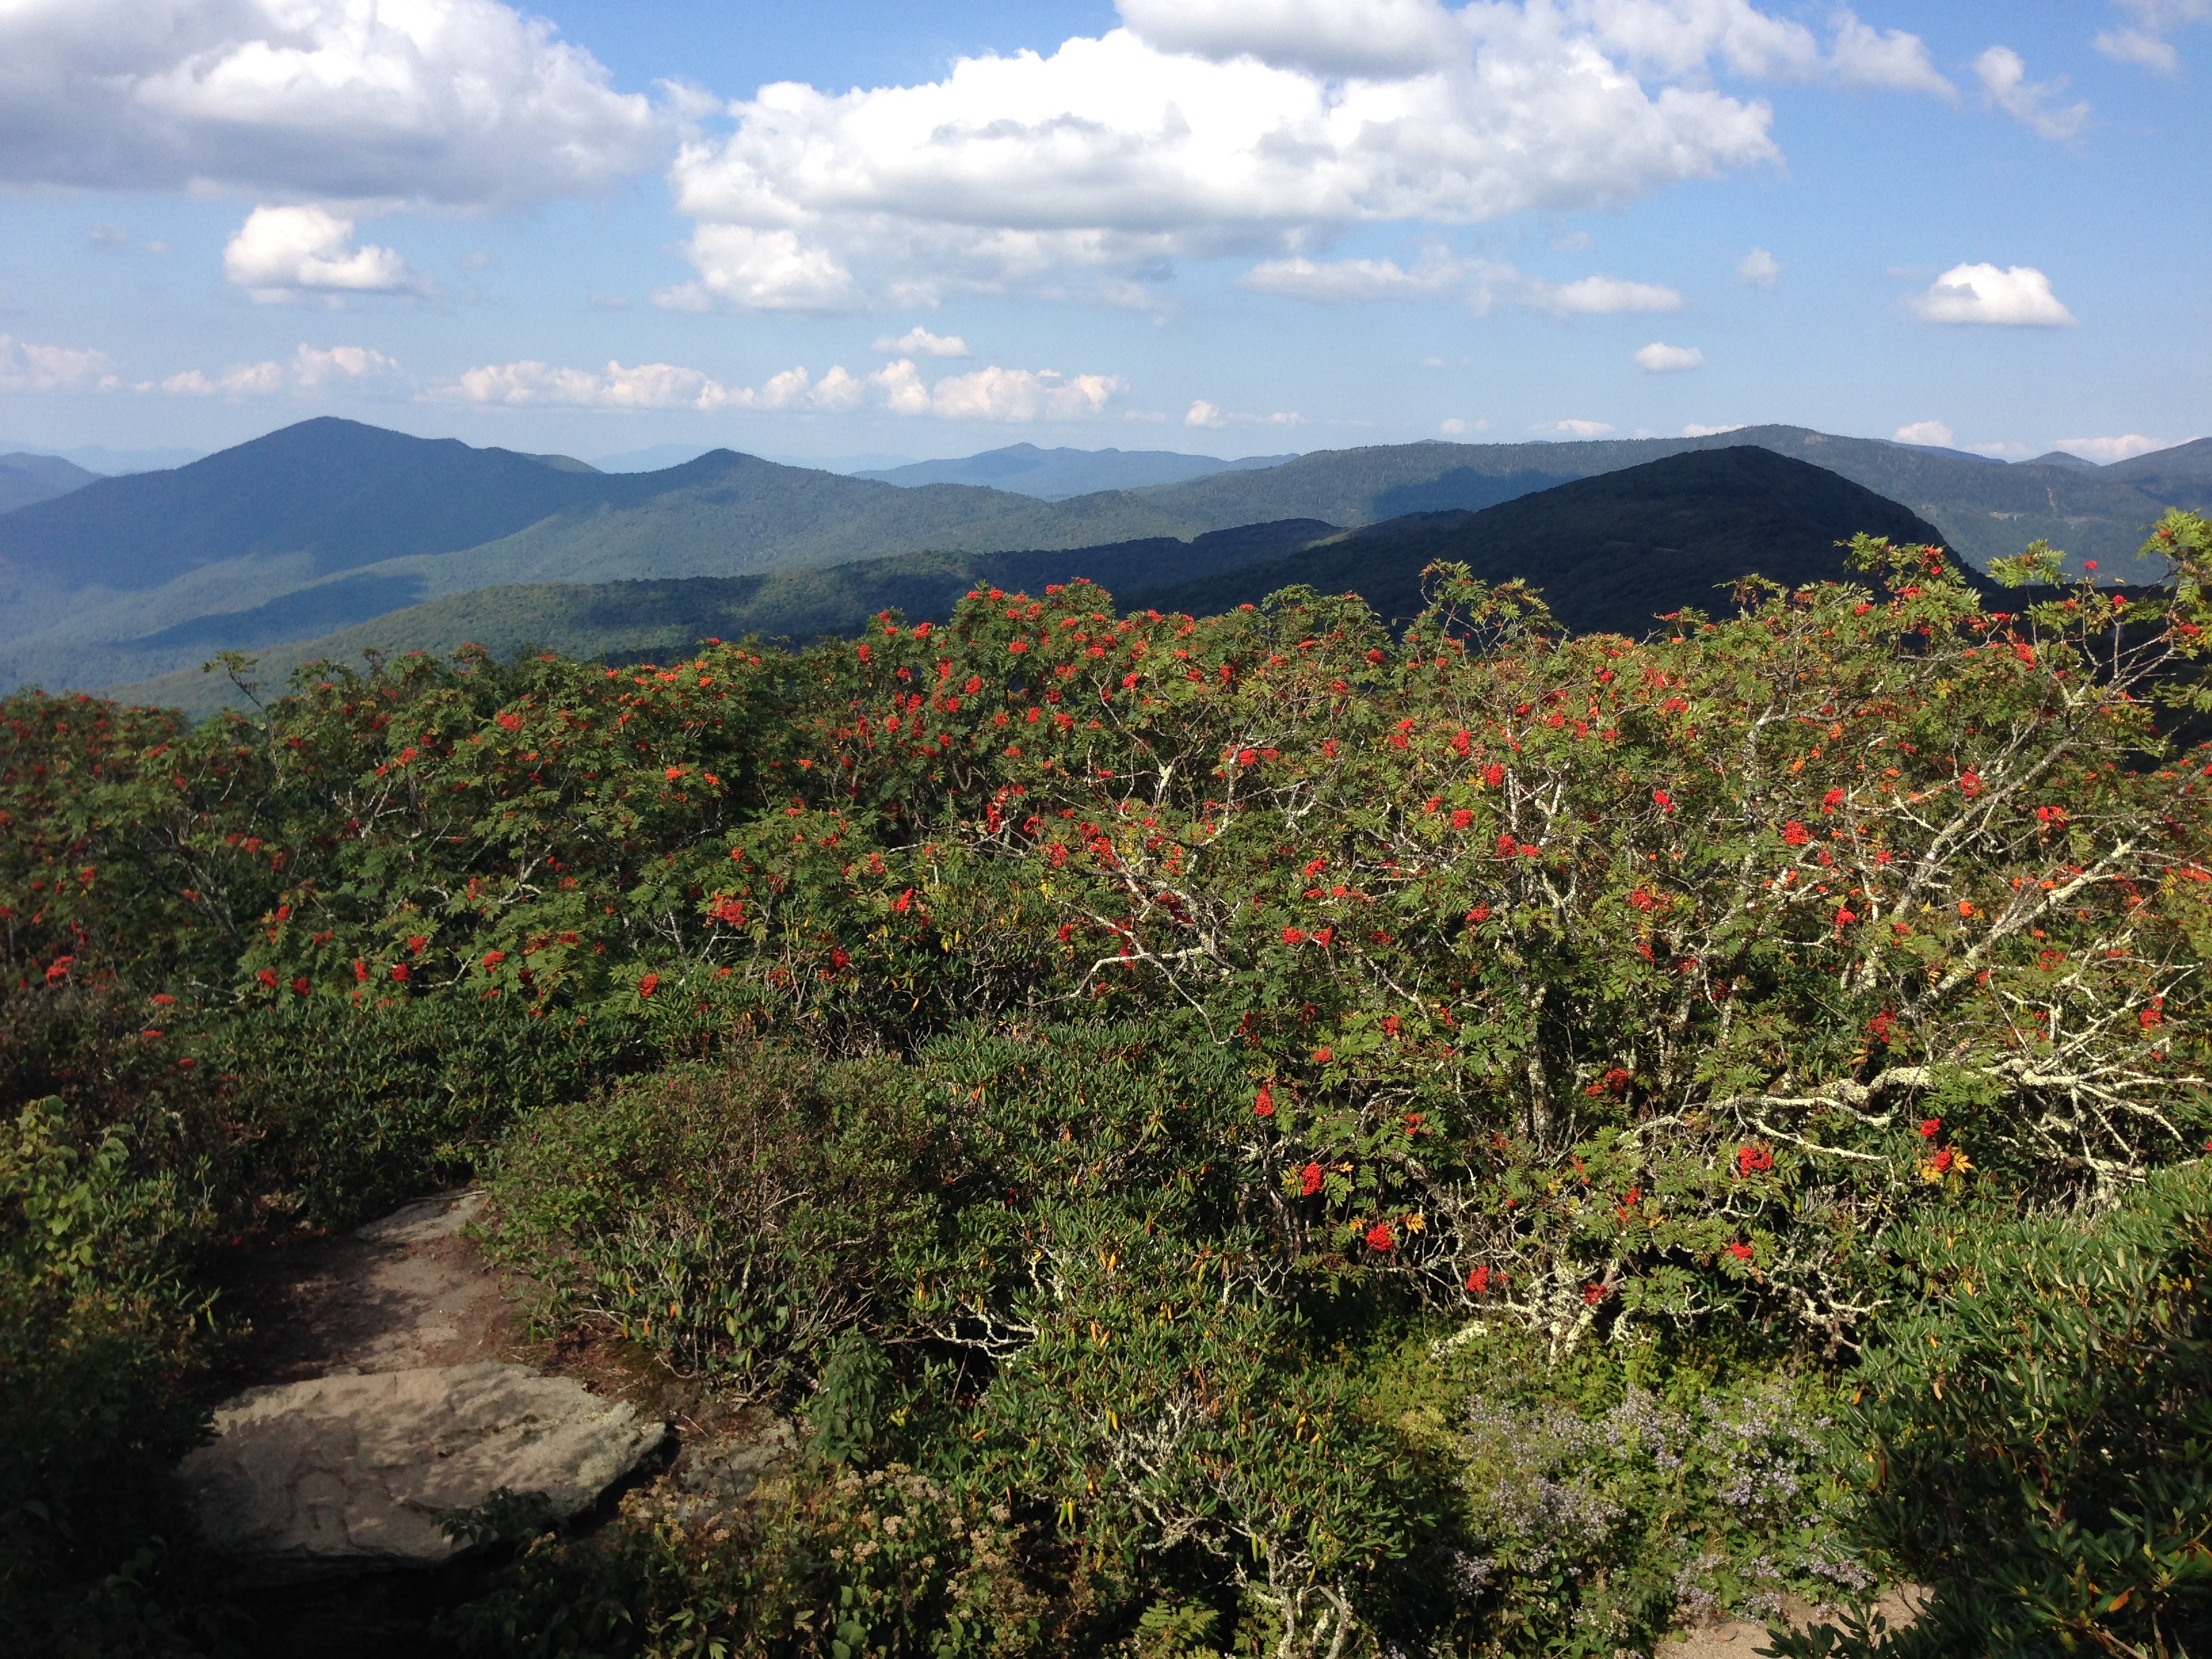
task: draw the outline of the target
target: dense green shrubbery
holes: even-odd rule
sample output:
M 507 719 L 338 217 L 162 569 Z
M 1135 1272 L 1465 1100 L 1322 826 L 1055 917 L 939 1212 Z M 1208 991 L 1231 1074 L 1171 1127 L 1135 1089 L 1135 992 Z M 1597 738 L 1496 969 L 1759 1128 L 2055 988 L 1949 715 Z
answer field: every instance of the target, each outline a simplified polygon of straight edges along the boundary
M 2212 946 L 2204 771 L 2156 735 L 2152 693 L 2187 697 L 2207 626 L 2204 525 L 2180 515 L 2160 532 L 2180 573 L 2163 597 L 2078 588 L 2022 616 L 1990 615 L 1932 552 L 1862 548 L 1879 588 L 1746 589 L 1747 615 L 1634 641 L 1560 637 L 1531 595 L 1439 574 L 1436 608 L 1395 641 L 1359 605 L 1297 591 L 1220 618 L 1114 615 L 1096 588 L 973 595 L 948 628 L 902 626 L 791 656 L 715 644 L 670 669 L 464 658 L 310 671 L 258 720 L 207 724 L 27 694 L 0 708 L 0 962 L 24 999 L 94 994 L 160 1019 L 124 1085 L 69 1121 L 76 1159 L 190 1073 L 211 1212 L 339 1218 L 474 1162 L 520 1114 L 500 1180 L 501 1246 L 546 1277 L 549 1317 L 595 1319 L 725 1389 L 793 1400 L 880 1355 L 833 1441 L 938 1495 L 1060 1647 L 1205 1640 L 1290 1653 L 1397 1639 L 1604 1651 L 1703 1604 L 1747 1609 L 1858 1573 L 1815 1511 L 1850 1520 L 1820 1381 L 1883 1329 L 1961 1316 L 1916 1266 L 1929 1230 L 2113 1206 L 2212 1130 L 2202 966 Z M 708 1618 L 724 1558 L 689 1534 L 641 1554 L 635 1616 Z M 1533 1376 L 1518 1394 L 1405 1356 L 1455 1332 Z M 795 1640 L 774 1591 L 728 1626 L 739 1646 Z M 820 1480 L 789 1492 L 793 1551 L 841 1510 Z M 589 1103 L 609 1074 L 720 1050 L 726 1058 Z M 1898 1560 L 1958 1579 L 1942 1550 L 1893 1528 Z M 1596 1349 L 1622 1369 L 1595 1394 L 1565 1383 Z
M 1553 1370 L 1510 1328 L 1397 1361 L 1389 1348 L 1404 1314 L 1394 1296 L 1346 1297 L 1328 1274 L 1286 1269 L 1276 1206 L 1207 1154 L 1232 1139 L 1247 1104 L 1188 1017 L 1147 1028 L 1093 1025 L 947 1036 L 903 1066 L 757 1049 L 636 1082 L 605 1103 L 542 1113 L 524 1123 L 494 1179 L 495 1249 L 549 1286 L 544 1316 L 616 1330 L 741 1398 L 820 1376 L 836 1420 L 815 1434 L 844 1458 L 908 1460 L 967 1512 L 996 1511 L 1012 1580 L 1052 1619 L 1087 1612 L 1051 1650 L 1138 1630 L 1147 1608 L 1212 1608 L 1217 1641 L 1327 1640 L 1337 1614 L 1295 1589 L 1349 1573 L 1355 1602 L 1405 1643 L 1449 1631 L 1601 1655 L 1665 1629 L 1683 1607 L 1778 1607 L 1779 1595 L 1863 1587 L 1830 1514 L 1849 1498 L 1815 1399 L 1755 1363 L 1724 1380 L 1644 1344 L 1612 1345 Z M 664 1515 L 623 1607 L 632 1640 L 680 1607 L 708 1607 L 765 1542 L 710 1547 L 718 1513 L 690 1527 Z M 594 1548 L 544 1546 L 501 1623 L 533 1628 L 562 1576 L 608 1571 Z M 852 1336 L 902 1357 L 896 1379 L 841 1389 L 835 1354 Z M 762 1604 L 736 1595 L 723 1634 L 741 1648 L 812 1601 Z M 816 1526 L 825 1472 L 791 1486 L 777 1527 Z M 1455 1420 L 1393 1453 L 1391 1401 Z M 887 1652 L 940 1638 L 919 1612 Z
M 1134 1620 L 1161 1588 L 1238 1588 L 1283 1636 L 1326 1641 L 1358 1585 L 1363 1602 L 1413 1594 L 1395 1577 L 1431 1528 L 1422 1473 L 1363 1407 L 1358 1373 L 1331 1359 L 1328 1286 L 1287 1268 L 1279 1202 L 1220 1156 L 1248 1109 L 1237 1072 L 1188 1019 L 1051 1028 L 1017 1036 L 960 1030 L 933 1042 L 906 1068 L 860 1061 L 831 1068 L 771 1049 L 634 1085 L 605 1108 L 539 1115 L 495 1182 L 498 1246 L 545 1273 L 561 1313 L 593 1317 L 744 1395 L 823 1373 L 836 1340 L 850 1331 L 901 1356 L 899 1389 L 839 1437 L 908 1456 L 971 1509 L 1000 1506 L 1031 1542 L 1056 1607 L 1087 1607 L 1103 1626 Z
M 167 1252 L 171 1232 L 194 1224 L 192 1197 L 171 1175 L 148 1171 L 123 1129 L 110 1127 L 88 1146 L 73 1144 L 62 1101 L 51 1098 L 29 1104 L 0 1132 L 0 1413 L 8 1430 L 0 1438 L 0 1625 L 27 1629 L 61 1578 L 96 1580 L 145 1543 L 145 1522 L 171 1510 L 161 1489 L 166 1467 L 193 1443 L 198 1423 L 172 1387 L 203 1304 Z
M 571 1020 L 532 1020 L 520 1010 L 477 1007 L 430 999 L 381 1004 L 301 1003 L 230 1011 L 182 1034 L 198 1066 L 215 1068 L 228 1087 L 236 1132 L 252 1137 L 245 1188 L 260 1203 L 320 1226 L 347 1225 L 426 1190 L 454 1184 L 481 1162 L 508 1121 L 542 1106 L 591 1097 L 622 1074 L 711 1047 L 718 1035 L 692 1020 L 649 1019 L 617 1007 L 598 1006 Z
M 521 1554 L 506 1592 L 459 1610 L 450 1630 L 469 1651 L 535 1655 L 539 1659 L 626 1659 L 634 1655 L 740 1653 L 883 1655 L 890 1659 L 1060 1654 L 1081 1636 L 1054 1624 L 1055 1610 L 1025 1582 L 1006 1509 L 960 1499 L 926 1476 L 897 1463 L 868 1473 L 816 1463 L 755 1503 L 733 1511 L 703 1513 L 681 1504 L 634 1503 L 610 1535 L 580 1545 L 543 1534 Z
M 181 1517 L 167 1493 L 166 1469 L 196 1440 L 203 1420 L 182 1393 L 207 1330 L 210 1297 L 186 1270 L 217 1224 L 209 1194 L 219 1178 L 204 1087 L 151 1057 L 148 1040 L 116 1028 L 129 1015 L 111 995 L 43 988 L 0 998 L 0 1075 L 7 1084 L 0 1126 L 0 1629 L 56 1632 L 69 1650 L 87 1654 L 162 1650 L 172 1635 L 160 1601 L 187 1605 L 172 1574 L 170 1544 L 182 1544 Z
M 895 1068 L 871 1060 L 827 1067 L 799 1053 L 741 1053 L 726 1064 L 687 1066 L 599 1099 L 539 1114 L 521 1123 L 497 1170 L 498 1224 L 488 1241 L 496 1257 L 529 1270 L 546 1296 L 538 1316 L 561 1326 L 590 1318 L 651 1350 L 680 1375 L 706 1377 L 733 1401 L 787 1397 L 817 1375 L 832 1345 L 867 1313 L 901 1271 L 888 1252 L 917 1206 L 915 1166 L 928 1155 L 928 1127 L 900 1087 Z
M 1936 1656 L 1972 1651 L 2010 1658 L 2091 1650 L 2160 1659 L 2212 1650 L 2212 1169 L 2202 1161 L 2155 1175 L 2112 1212 L 2089 1222 L 2051 1215 L 1994 1224 L 1979 1218 L 1929 1223 L 1899 1244 L 1900 1257 L 1925 1288 L 1891 1320 L 1856 1375 L 1860 1401 L 1850 1427 L 1879 1468 L 1866 1518 L 1869 1538 L 1890 1558 L 1942 1589 L 1899 1654 Z

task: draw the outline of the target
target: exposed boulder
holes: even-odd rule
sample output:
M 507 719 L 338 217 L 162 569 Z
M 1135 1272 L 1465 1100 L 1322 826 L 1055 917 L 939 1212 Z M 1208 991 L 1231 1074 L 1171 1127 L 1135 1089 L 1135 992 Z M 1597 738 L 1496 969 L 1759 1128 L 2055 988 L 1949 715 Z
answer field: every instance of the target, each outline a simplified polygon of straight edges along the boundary
M 496 1491 L 542 1494 L 547 1512 L 561 1519 L 584 1511 L 663 1440 L 664 1425 L 641 1421 L 632 1406 L 593 1396 L 574 1380 L 543 1376 L 526 1366 L 489 1363 L 336 1376 L 247 1391 L 215 1413 L 216 1441 L 192 1452 L 179 1468 L 210 1542 L 267 1579 L 301 1577 L 327 1571 L 436 1566 L 466 1547 L 441 1528 L 439 1512 L 475 1507 Z

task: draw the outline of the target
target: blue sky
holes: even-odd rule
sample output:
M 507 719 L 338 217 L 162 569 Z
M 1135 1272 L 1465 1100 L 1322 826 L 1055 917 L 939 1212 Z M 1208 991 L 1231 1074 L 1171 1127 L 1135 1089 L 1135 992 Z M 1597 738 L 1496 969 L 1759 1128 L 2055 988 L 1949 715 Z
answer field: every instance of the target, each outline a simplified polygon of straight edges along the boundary
M 1411 441 L 1666 433 L 1773 420 L 2027 456 L 2062 444 L 2102 460 L 2212 431 L 2212 283 L 2200 80 L 2212 60 L 2212 0 L 1929 4 L 1723 0 L 1121 0 L 1119 6 L 569 0 L 9 0 L 0 24 L 0 446 L 214 448 L 319 412 L 435 435 L 593 457 L 670 443 L 817 458 L 952 455 L 1013 441 L 1243 454 Z

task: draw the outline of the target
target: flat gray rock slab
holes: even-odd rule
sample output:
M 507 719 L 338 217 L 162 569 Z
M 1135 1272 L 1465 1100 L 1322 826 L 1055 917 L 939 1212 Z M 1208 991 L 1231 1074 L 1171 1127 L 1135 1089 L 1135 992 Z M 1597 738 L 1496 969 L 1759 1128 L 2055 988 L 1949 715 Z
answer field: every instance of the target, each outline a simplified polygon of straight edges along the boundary
M 276 1578 L 331 1571 L 435 1566 L 466 1547 L 441 1531 L 436 1512 L 478 1505 L 495 1489 L 542 1493 L 556 1516 L 580 1513 L 662 1441 L 664 1425 L 640 1421 L 633 1407 L 595 1397 L 573 1379 L 547 1377 L 521 1365 L 488 1363 L 329 1376 L 248 1391 L 215 1413 L 216 1441 L 191 1453 L 178 1468 L 210 1544 Z

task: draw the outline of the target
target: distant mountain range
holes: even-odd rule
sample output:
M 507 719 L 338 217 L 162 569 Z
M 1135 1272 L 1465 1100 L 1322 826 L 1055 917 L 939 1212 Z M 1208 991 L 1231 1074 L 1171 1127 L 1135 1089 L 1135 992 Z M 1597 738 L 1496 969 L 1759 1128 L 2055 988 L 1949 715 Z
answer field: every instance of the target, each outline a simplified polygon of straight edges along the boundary
M 251 647 L 307 636 L 442 594 L 524 580 L 602 580 L 805 568 L 905 550 L 1069 547 L 1204 530 L 1119 493 L 1056 505 L 998 490 L 949 486 L 906 489 L 715 451 L 683 465 L 646 474 L 602 474 L 574 461 L 418 439 L 330 418 L 291 427 L 173 471 L 97 482 L 0 517 L 0 685 L 36 679 L 50 685 L 100 684 L 195 663 L 222 645 Z
M 170 447 L 126 450 L 95 445 L 59 448 L 41 445 L 0 441 L 0 451 L 23 451 L 43 458 L 64 459 L 95 476 L 115 476 L 175 468 L 205 457 L 207 450 Z
M 100 475 L 59 457 L 28 453 L 0 453 L 0 514 L 35 502 L 59 497 L 94 481 Z
M 1569 628 L 1642 635 L 1662 613 L 1692 605 L 1718 614 L 1733 609 L 1726 587 L 1751 571 L 1793 586 L 1850 576 L 1839 543 L 1863 531 L 1905 543 L 1941 542 L 1940 532 L 1911 512 L 1823 469 L 1753 447 L 1679 455 L 1522 496 L 1480 512 L 1417 513 L 1349 532 L 1310 520 L 1073 550 L 975 555 L 915 554 L 808 572 L 599 585 L 537 584 L 489 588 L 442 599 L 267 656 L 258 671 L 264 684 L 279 687 L 298 665 L 319 659 L 352 663 L 366 647 L 449 653 L 469 641 L 503 655 L 525 647 L 621 659 L 673 659 L 705 637 L 736 638 L 754 632 L 803 641 L 859 631 L 880 610 L 896 607 L 911 620 L 942 619 L 975 584 L 1037 592 L 1048 583 L 1086 576 L 1105 586 L 1122 606 L 1215 613 L 1295 585 L 1360 594 L 1388 620 L 1401 621 L 1420 609 L 1419 574 L 1434 560 L 1466 562 L 1484 580 L 1530 579 Z M 233 695 L 227 679 L 188 672 L 120 689 L 130 700 L 176 704 L 205 714 Z
M 1312 520 L 1294 520 L 1209 532 L 1188 541 L 1160 538 L 1082 549 L 978 554 L 914 553 L 805 571 L 598 584 L 526 584 L 482 588 L 400 610 L 342 631 L 260 653 L 255 677 L 279 689 L 298 665 L 317 659 L 357 664 L 364 649 L 449 653 L 465 643 L 478 643 L 502 656 L 526 646 L 587 658 L 672 659 L 708 637 L 738 638 L 754 633 L 799 643 L 856 632 L 884 609 L 897 609 L 914 620 L 942 619 L 978 584 L 1037 592 L 1047 584 L 1087 575 L 1118 592 L 1273 561 L 1336 532 L 1336 527 Z M 118 689 L 131 701 L 179 706 L 201 715 L 234 700 L 228 681 L 191 668 Z
M 1185 514 L 1228 520 L 1303 515 L 1354 526 L 1415 511 L 1480 508 L 1529 490 L 1499 487 L 1516 474 L 1559 482 L 1609 472 L 1678 453 L 1750 445 L 1812 463 L 1909 507 L 1942 532 L 1946 542 L 1978 568 L 2042 538 L 2075 556 L 2124 568 L 2167 502 L 2108 467 L 2086 473 L 2029 463 L 2007 466 L 1953 453 L 1780 426 L 1762 426 L 1697 438 L 1472 446 L 1419 445 L 1317 453 L 1265 472 L 1225 474 L 1141 492 L 1147 501 Z M 2176 470 L 2212 482 L 2212 456 L 2188 453 Z
M 2102 477 L 2121 480 L 2145 495 L 2172 506 L 2202 511 L 2212 510 L 2212 439 L 2200 439 L 2170 448 L 2148 453 L 2102 468 Z
M 1694 438 L 1514 445 L 1419 444 L 1316 453 L 1273 465 L 1052 501 L 978 484 L 904 486 L 775 464 L 721 449 L 652 473 L 604 473 L 577 461 L 411 437 L 328 418 L 287 428 L 173 471 L 100 480 L 0 515 L 0 686 L 34 680 L 55 688 L 137 681 L 198 663 L 224 647 L 268 652 L 442 597 L 496 586 L 729 578 L 933 552 L 969 556 L 1094 548 L 1301 519 L 1352 529 L 1414 513 L 1477 511 L 1559 485 L 1680 454 L 1753 446 L 1820 466 L 1916 513 L 1972 562 L 1982 565 L 2039 537 L 2120 572 L 2164 506 L 2212 495 L 2212 443 L 2195 443 L 2107 468 L 2014 465 L 1777 426 Z M 1217 574 L 1194 562 L 1184 579 Z
M 1402 622 L 1423 609 L 1420 574 L 1435 561 L 1464 562 L 1485 582 L 1527 579 L 1569 629 L 1643 635 L 1661 614 L 1692 605 L 1711 614 L 1733 612 L 1727 586 L 1752 572 L 1792 586 L 1853 578 L 1839 544 L 1858 532 L 1886 537 L 1900 544 L 1942 544 L 1942 533 L 1909 510 L 1825 469 L 1759 447 L 1742 447 L 1671 457 L 1562 485 L 1477 512 L 1419 513 L 1328 538 L 1277 561 L 1253 563 L 1163 588 L 1130 592 L 1128 604 L 1196 615 L 1218 613 L 1292 586 L 1360 594 L 1386 621 Z
M 1054 501 L 1106 490 L 1122 490 L 1181 482 L 1227 471 L 1255 471 L 1274 467 L 1297 458 L 1292 454 L 1249 457 L 1237 460 L 1163 451 L 1044 449 L 1023 442 L 961 459 L 924 461 L 885 469 L 857 471 L 851 476 L 908 487 L 933 483 L 981 485 Z

